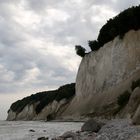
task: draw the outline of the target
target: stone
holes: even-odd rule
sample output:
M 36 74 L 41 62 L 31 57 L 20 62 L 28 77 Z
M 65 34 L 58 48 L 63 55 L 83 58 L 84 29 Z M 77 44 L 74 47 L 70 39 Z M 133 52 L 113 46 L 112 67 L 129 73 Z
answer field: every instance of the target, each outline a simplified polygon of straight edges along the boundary
M 96 140 L 109 140 L 109 138 L 104 134 L 100 134 L 102 135 L 98 135 L 95 139 Z
M 134 136 L 128 140 L 140 140 L 140 134 L 139 134 L 135 136 Z
M 35 132 L 36 131 L 32 129 L 28 130 L 31 132 Z
M 138 126 L 132 125 L 130 120 L 124 119 L 114 119 L 116 120 L 112 120 L 107 123 L 107 124 L 102 127 L 98 133 L 99 136 L 97 136 L 98 139 L 96 140 L 103 140 L 105 139 L 100 139 L 103 137 L 103 138 L 106 137 L 108 137 L 104 140 L 108 139 L 106 140 L 133 140 L 134 137 L 140 134 L 140 127 Z
M 87 131 L 98 132 L 100 129 L 102 125 L 102 124 L 92 119 L 89 120 L 83 124 L 83 126 L 81 128 L 82 131 Z
M 96 133 L 92 132 L 84 132 L 80 131 L 77 133 L 78 132 L 73 132 L 70 131 L 66 132 L 62 135 L 58 137 L 51 139 L 54 140 L 95 140 L 95 139 L 97 135 Z
M 43 137 L 41 137 L 36 140 L 48 140 L 50 138 L 46 137 L 47 138 Z
M 133 104 L 131 104 L 131 106 L 135 106 L 136 109 L 134 114 L 132 118 L 132 122 L 133 124 L 138 125 L 140 124 L 140 87 L 135 88 L 134 92 L 133 93 L 132 95 L 133 95 Z M 133 94 L 135 94 L 133 95 Z M 135 96 L 134 95 L 135 95 Z M 137 108 L 136 107 L 137 107 Z
M 65 132 L 61 137 L 65 139 L 73 138 L 71 139 L 73 140 L 78 140 L 78 135 L 77 137 L 76 133 L 69 131 L 67 132 Z

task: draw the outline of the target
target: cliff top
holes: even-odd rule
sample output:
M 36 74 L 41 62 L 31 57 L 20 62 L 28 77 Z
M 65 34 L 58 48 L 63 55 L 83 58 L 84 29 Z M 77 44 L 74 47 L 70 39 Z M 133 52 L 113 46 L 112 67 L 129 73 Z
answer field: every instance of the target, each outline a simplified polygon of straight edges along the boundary
M 99 34 L 97 38 L 97 40 L 94 40 L 88 41 L 88 44 L 91 50 L 92 51 L 96 51 L 100 49 L 100 48 L 104 46 L 104 44 L 108 42 L 113 40 L 116 36 L 119 36 L 121 40 L 128 31 L 133 30 L 138 31 L 136 30 L 140 29 L 140 5 L 134 7 L 134 6 L 123 11 L 121 13 L 114 17 L 108 20 L 106 24 L 100 29 Z M 78 45 L 75 46 L 76 52 L 79 56 L 84 57 L 86 53 L 85 53 L 86 51 L 82 46 Z

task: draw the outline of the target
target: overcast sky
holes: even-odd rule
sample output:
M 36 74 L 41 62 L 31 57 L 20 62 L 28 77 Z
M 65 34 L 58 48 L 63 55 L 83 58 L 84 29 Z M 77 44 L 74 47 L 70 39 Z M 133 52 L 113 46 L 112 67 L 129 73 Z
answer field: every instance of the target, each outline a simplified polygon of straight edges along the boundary
M 12 102 L 18 99 L 23 97 L 40 91 L 52 89 L 59 87 L 61 85 L 68 83 L 75 82 L 76 75 L 79 63 L 82 59 L 75 54 L 74 46 L 79 44 L 83 46 L 87 47 L 87 41 L 96 39 L 100 28 L 110 18 L 116 15 L 121 11 L 133 5 L 138 5 L 140 0 L 60 0 L 0 0 L 0 112 L 5 112 L 0 115 L 1 119 L 5 118 L 7 109 Z

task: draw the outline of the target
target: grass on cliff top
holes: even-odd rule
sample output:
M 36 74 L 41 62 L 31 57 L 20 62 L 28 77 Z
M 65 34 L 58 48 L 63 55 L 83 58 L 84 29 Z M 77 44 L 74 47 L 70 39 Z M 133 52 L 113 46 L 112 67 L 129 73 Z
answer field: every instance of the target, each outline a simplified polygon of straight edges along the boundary
M 55 100 L 57 101 L 61 101 L 60 100 L 65 98 L 68 99 L 72 98 L 75 94 L 75 83 L 71 83 L 73 84 L 69 84 L 62 86 L 56 90 L 50 91 L 45 91 L 34 94 L 33 94 L 30 96 L 26 97 L 21 100 L 19 100 L 12 104 L 10 108 L 11 110 L 18 113 L 22 111 L 26 105 L 38 102 L 39 100 L 39 104 L 36 107 L 36 113 L 42 112 L 41 111 L 44 107 L 50 103 Z

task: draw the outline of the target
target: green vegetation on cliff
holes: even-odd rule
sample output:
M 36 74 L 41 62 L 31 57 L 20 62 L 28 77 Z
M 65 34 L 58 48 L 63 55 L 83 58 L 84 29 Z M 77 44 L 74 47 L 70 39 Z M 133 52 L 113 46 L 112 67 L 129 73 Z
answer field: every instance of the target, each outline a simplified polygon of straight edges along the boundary
M 85 54 L 86 49 L 79 45 L 77 45 L 75 46 L 76 54 L 82 57 L 84 57 L 86 53 Z
M 59 100 L 66 98 L 64 99 L 69 99 L 73 97 L 75 94 L 75 83 L 71 83 L 73 84 L 69 84 L 62 86 L 56 90 L 49 91 L 45 91 L 34 94 L 33 94 L 30 96 L 26 97 L 21 100 L 16 101 L 16 102 L 11 105 L 10 109 L 15 112 L 21 112 L 26 105 L 38 102 L 40 103 L 36 106 L 36 113 L 42 112 L 41 111 L 44 107 L 50 103 L 55 100 L 57 101 L 61 101 Z
M 140 87 L 140 79 L 137 80 L 132 82 L 131 88 L 132 92 L 136 87 Z
M 122 39 L 125 34 L 126 33 L 130 30 L 132 30 L 130 29 L 136 30 L 140 29 L 140 5 L 138 6 L 129 8 L 125 10 L 115 17 L 111 19 L 110 18 L 107 22 L 101 29 L 97 40 L 98 40 L 100 46 L 102 46 L 106 43 L 112 40 L 117 36 L 119 35 Z
M 91 50 L 92 51 L 96 51 L 100 49 L 101 46 L 102 48 L 104 44 L 112 40 L 117 36 L 119 36 L 122 40 L 124 36 L 129 30 L 136 30 L 140 29 L 140 5 L 138 6 L 132 7 L 125 10 L 113 18 L 109 19 L 105 25 L 100 29 L 99 34 L 97 40 L 88 41 L 88 44 Z M 85 52 L 83 56 L 83 51 L 80 50 L 78 54 L 76 49 L 76 53 L 80 56 L 84 57 L 85 54 Z M 83 48 L 82 50 L 84 50 L 84 48 L 82 47 Z M 81 45 L 76 45 L 79 46 Z

